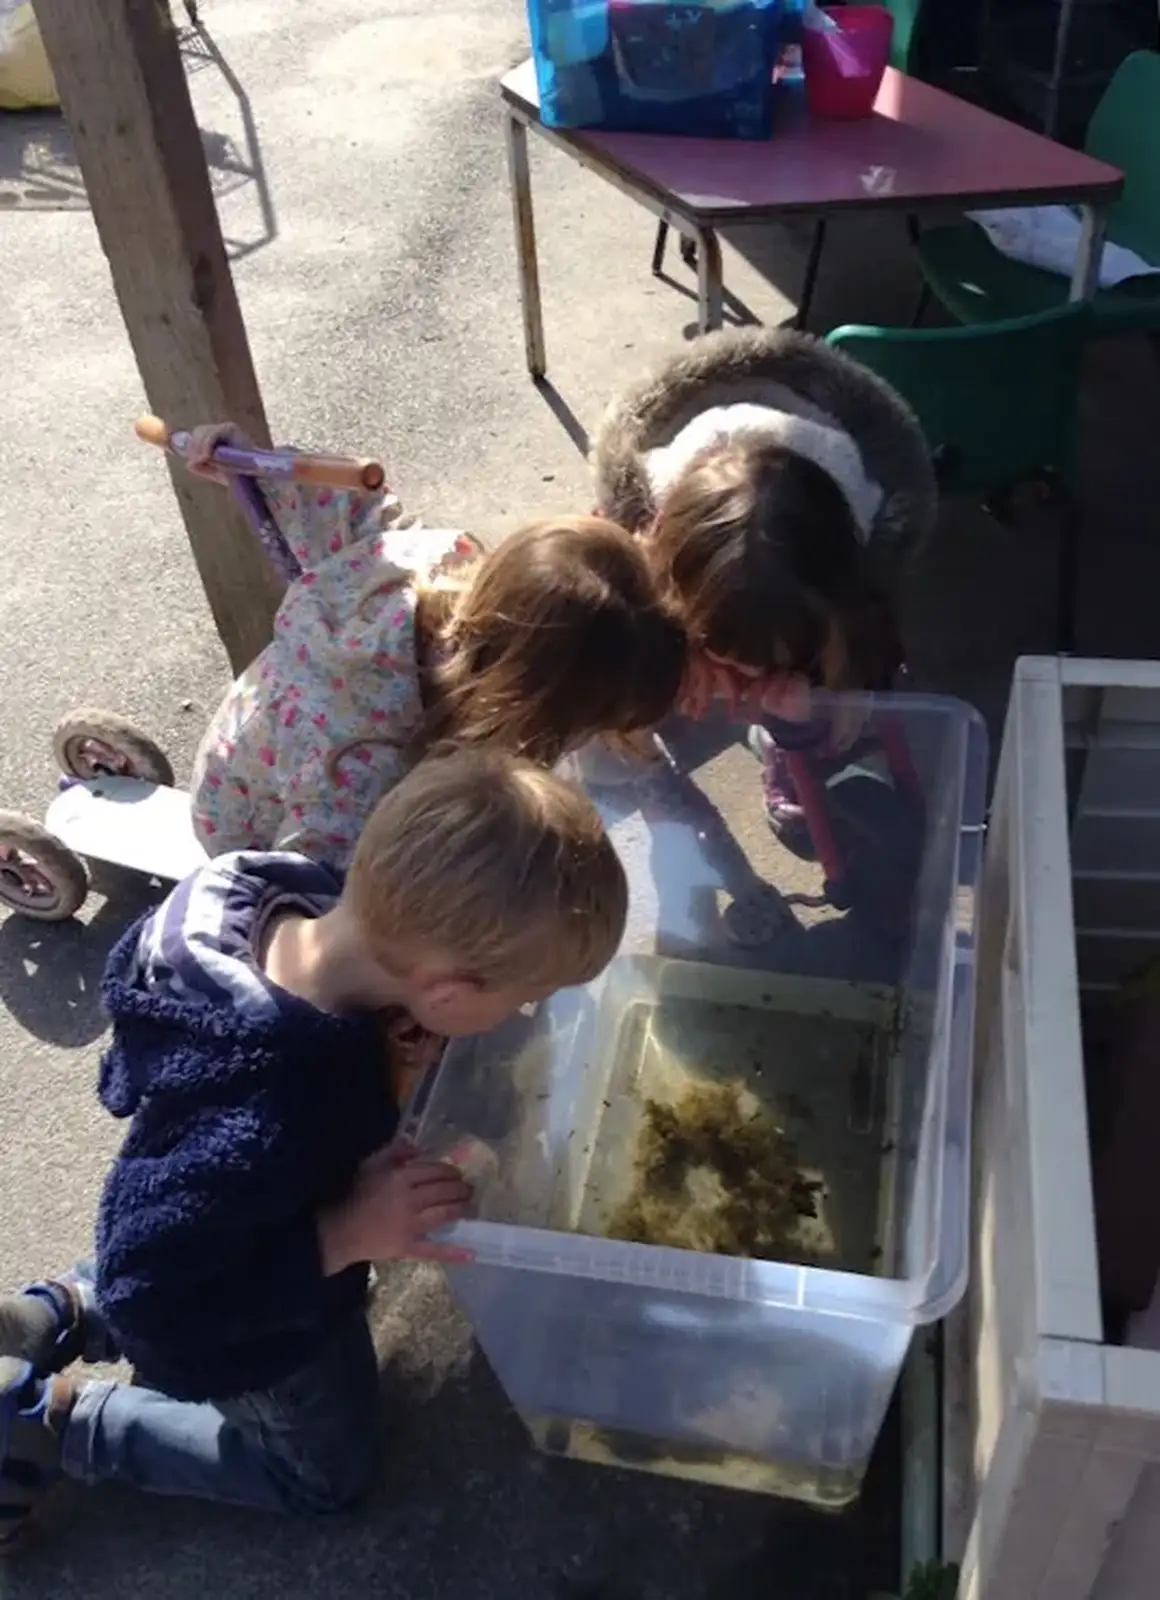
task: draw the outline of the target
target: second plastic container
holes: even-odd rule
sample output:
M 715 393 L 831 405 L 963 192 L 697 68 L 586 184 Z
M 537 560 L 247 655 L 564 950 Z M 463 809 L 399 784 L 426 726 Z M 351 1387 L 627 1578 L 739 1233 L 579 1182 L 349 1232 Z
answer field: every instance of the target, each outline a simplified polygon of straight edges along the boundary
M 957 701 L 885 696 L 872 703 L 831 699 L 823 711 L 848 730 L 855 715 L 867 719 L 855 756 L 824 787 L 843 850 L 876 852 L 876 868 L 858 881 L 903 893 L 911 912 L 887 935 L 867 902 L 845 914 L 818 902 L 822 872 L 773 837 L 764 818 L 760 767 L 740 726 L 698 730 L 695 746 L 643 780 L 606 791 L 602 805 L 629 875 L 632 909 L 623 948 L 605 975 L 588 989 L 562 993 L 490 1036 L 453 1045 L 421 1096 L 412 1126 L 425 1149 L 459 1156 L 476 1141 L 477 1216 L 451 1231 L 477 1258 L 449 1276 L 487 1356 L 538 1445 L 551 1452 L 840 1506 L 856 1496 L 915 1327 L 943 1316 L 965 1289 L 975 892 L 984 808 L 985 739 L 978 716 Z M 780 1128 L 811 1194 L 784 1235 L 767 1233 L 769 1188 L 779 1160 Z M 908 745 L 922 805 L 900 792 L 883 757 L 885 718 Z M 644 1158 L 661 1138 L 663 1163 L 686 1166 L 684 1197 L 670 1206 L 672 1175 Z
M 803 30 L 802 47 L 807 103 L 813 116 L 835 120 L 856 120 L 870 116 L 889 61 L 893 39 L 893 17 L 885 7 L 873 5 L 850 5 L 821 9 L 839 25 L 836 33 L 807 27 Z

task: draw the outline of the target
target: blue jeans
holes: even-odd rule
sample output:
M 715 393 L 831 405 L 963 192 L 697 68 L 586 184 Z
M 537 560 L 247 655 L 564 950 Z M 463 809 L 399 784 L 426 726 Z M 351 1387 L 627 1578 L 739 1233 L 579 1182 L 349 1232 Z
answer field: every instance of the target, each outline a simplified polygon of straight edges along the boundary
M 216 1402 L 181 1402 L 146 1387 L 94 1380 L 81 1386 L 62 1436 L 62 1469 L 68 1476 L 90 1483 L 111 1480 L 130 1483 L 151 1493 L 189 1496 L 254 1509 L 309 1515 L 337 1511 L 351 1504 L 370 1486 L 378 1465 L 380 1449 L 380 1401 L 377 1360 L 365 1315 L 360 1307 L 306 1366 L 267 1389 Z M 84 1360 L 97 1361 L 117 1359 L 116 1342 L 91 1293 L 91 1267 L 87 1263 L 70 1275 L 86 1295 Z

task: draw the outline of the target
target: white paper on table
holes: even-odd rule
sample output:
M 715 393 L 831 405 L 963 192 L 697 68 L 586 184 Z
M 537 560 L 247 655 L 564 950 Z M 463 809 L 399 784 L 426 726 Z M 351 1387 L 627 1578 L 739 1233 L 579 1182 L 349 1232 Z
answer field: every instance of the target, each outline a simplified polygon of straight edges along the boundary
M 1074 269 L 1083 226 L 1075 212 L 1062 204 L 967 213 L 969 218 L 983 228 L 994 247 L 1009 258 L 1070 278 Z M 1130 279 L 1160 273 L 1160 266 L 1150 264 L 1130 249 L 1109 241 L 1104 244 L 1098 279 L 1100 288 L 1110 288 Z

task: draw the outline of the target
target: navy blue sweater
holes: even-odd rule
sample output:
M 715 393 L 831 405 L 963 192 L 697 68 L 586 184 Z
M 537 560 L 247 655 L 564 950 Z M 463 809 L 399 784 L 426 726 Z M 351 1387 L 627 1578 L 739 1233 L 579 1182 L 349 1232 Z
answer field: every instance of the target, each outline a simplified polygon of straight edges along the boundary
M 380 1027 L 373 1016 L 331 1016 L 265 983 L 249 955 L 272 899 L 298 901 L 336 879 L 298 857 L 226 857 L 176 891 L 170 903 L 126 932 L 110 956 L 102 994 L 115 1026 L 99 1077 L 101 1101 L 113 1115 L 133 1120 L 105 1184 L 97 1228 L 97 1295 L 127 1357 L 150 1384 L 179 1399 L 220 1399 L 272 1385 L 307 1362 L 366 1294 L 366 1266 L 323 1277 L 316 1214 L 348 1192 L 359 1163 L 394 1136 L 399 1115 L 390 1094 Z M 208 925 L 198 881 L 209 877 L 226 912 Z

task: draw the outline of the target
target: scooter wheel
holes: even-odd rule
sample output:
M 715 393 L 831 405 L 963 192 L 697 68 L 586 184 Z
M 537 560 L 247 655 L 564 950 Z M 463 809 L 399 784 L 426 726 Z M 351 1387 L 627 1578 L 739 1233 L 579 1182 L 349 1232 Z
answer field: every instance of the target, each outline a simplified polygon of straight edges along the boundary
M 87 708 L 68 713 L 59 722 L 54 733 L 54 755 L 65 776 L 83 779 L 111 776 L 131 777 L 165 786 L 173 786 L 174 774 L 168 758 L 156 743 L 127 720 L 104 710 Z
M 67 920 L 83 905 L 88 893 L 88 873 L 84 861 L 40 824 L 19 813 L 0 810 L 0 906 L 34 920 L 51 922 Z

